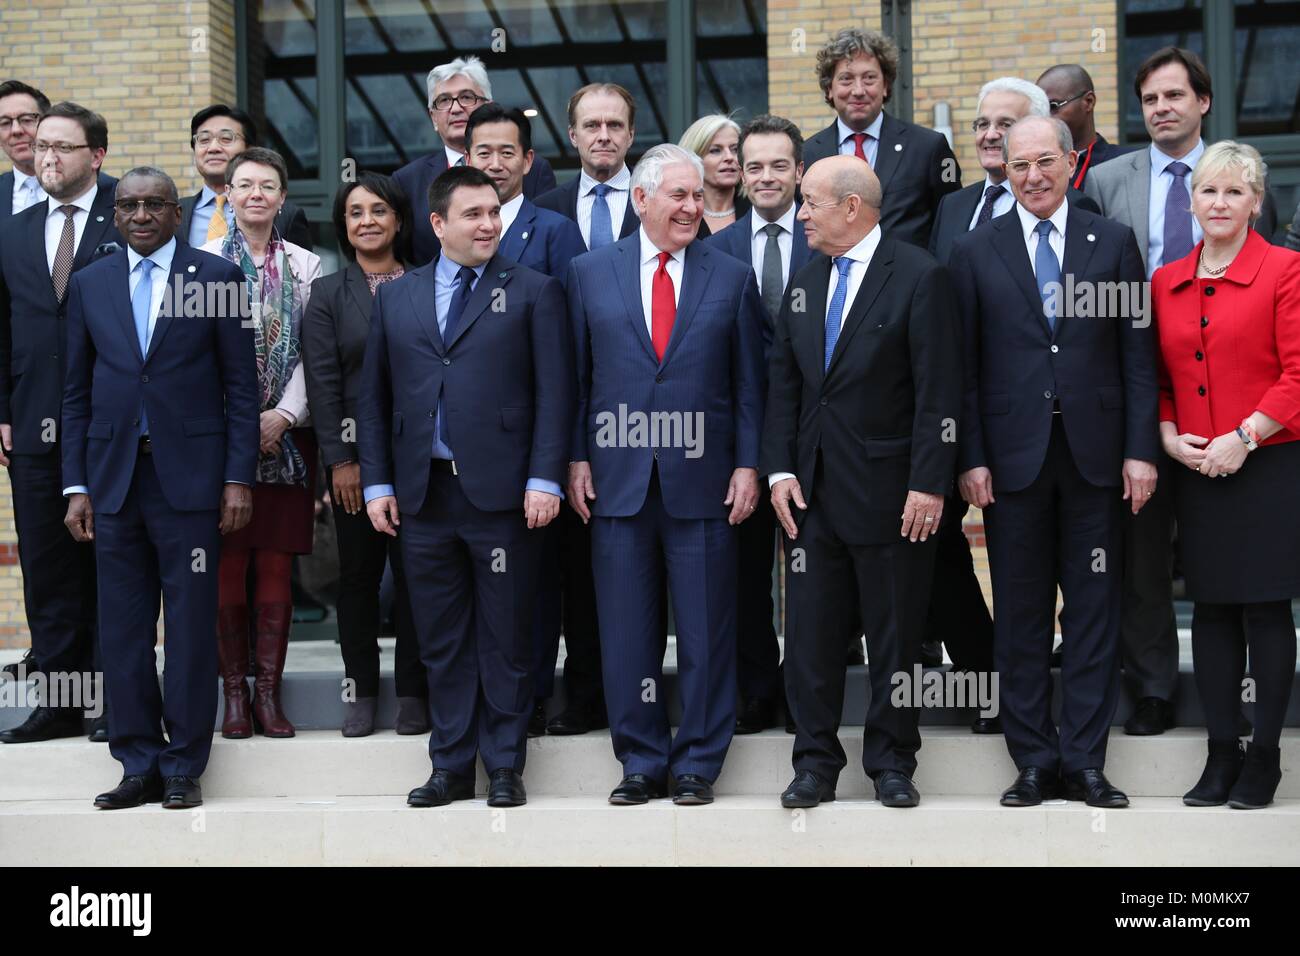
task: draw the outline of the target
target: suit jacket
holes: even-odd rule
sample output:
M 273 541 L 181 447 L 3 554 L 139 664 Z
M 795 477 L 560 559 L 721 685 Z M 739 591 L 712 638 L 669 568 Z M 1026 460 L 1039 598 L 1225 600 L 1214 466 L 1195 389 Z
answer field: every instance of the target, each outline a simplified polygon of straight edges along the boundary
M 439 397 L 445 388 L 443 407 L 463 489 L 472 505 L 487 512 L 520 510 L 528 478 L 539 478 L 563 485 L 567 474 L 568 436 L 573 414 L 573 353 L 564 316 L 564 292 L 559 282 L 496 254 L 488 263 L 473 291 L 450 342 L 443 342 L 434 309 L 435 262 L 416 268 L 399 279 L 380 286 L 374 302 L 364 360 L 358 414 L 363 485 L 394 484 L 399 509 L 407 514 L 420 510 L 426 496 Z
M 304 211 L 287 199 L 275 217 L 274 226 L 282 238 L 310 251 L 313 249 L 309 224 Z M 181 227 L 177 234 L 179 239 L 188 240 L 194 210 L 202 192 L 181 199 L 182 219 Z
M 941 133 L 892 117 L 886 112 L 883 117 L 875 172 L 881 183 L 883 196 L 880 225 L 886 236 L 927 248 L 933 221 L 939 202 L 943 196 L 961 188 L 961 169 L 946 139 Z M 805 169 L 818 160 L 838 154 L 838 125 L 834 122 L 812 137 L 804 145 Z
M 141 408 L 146 410 L 155 466 L 167 504 L 179 511 L 218 510 L 224 482 L 254 483 L 258 453 L 260 398 L 253 331 L 239 314 L 229 315 L 222 303 L 243 302 L 244 279 L 238 268 L 220 258 L 195 250 L 178 238 L 167 286 L 146 355 L 141 354 L 131 306 L 127 250 L 123 249 L 73 275 L 68 293 L 68 369 L 64 391 L 62 460 L 64 485 L 87 485 L 96 512 L 117 514 L 128 495 L 137 458 Z M 212 283 L 235 294 L 201 297 L 218 306 L 193 315 L 193 303 L 201 299 L 183 292 L 184 313 L 174 307 L 173 290 L 195 283 Z
M 1104 164 L 1088 174 L 1084 184 L 1084 192 L 1098 204 L 1103 215 L 1133 229 L 1144 266 L 1148 266 L 1147 260 L 1151 162 L 1149 148 L 1139 148 Z M 1266 178 L 1264 197 L 1260 215 L 1253 228 L 1269 241 L 1277 227 L 1276 206 L 1268 190 Z
M 576 223 L 578 222 L 577 203 L 580 184 L 580 176 L 576 176 L 568 182 L 536 198 L 535 203 L 539 208 L 549 210 L 560 214 Z M 638 232 L 640 221 L 633 206 L 630 193 L 617 239 L 621 239 Z
M 1300 251 L 1300 205 L 1298 205 L 1286 235 L 1284 242 L 1286 247 L 1295 251 Z
M 885 235 L 880 241 L 844 320 L 829 368 L 825 368 L 825 322 L 831 259 L 817 253 L 792 280 L 777 320 L 777 335 L 769 370 L 768 412 L 763 436 L 762 473 L 795 473 L 809 508 L 826 508 L 841 539 L 853 545 L 879 545 L 897 541 L 908 490 L 937 494 L 949 493 L 956 455 L 954 434 L 961 404 L 958 321 L 948 272 L 923 250 Z M 822 459 L 826 499 L 812 497 L 818 456 Z M 806 513 L 795 509 L 797 522 Z
M 948 264 L 953 240 L 969 231 L 969 224 L 978 206 L 986 184 L 983 180 L 944 196 L 937 211 L 928 250 L 942 264 Z M 1070 187 L 1065 197 L 1070 204 L 1091 212 L 1101 212 L 1096 203 L 1083 192 Z
M 572 460 L 590 462 L 597 494 L 592 513 L 608 517 L 631 517 L 643 508 L 653 467 L 657 464 L 665 511 L 681 519 L 725 519 L 728 509 L 722 505 L 734 469 L 757 467 L 763 415 L 762 306 L 752 268 L 697 240 L 687 246 L 673 329 L 662 362 L 656 355 L 644 316 L 640 287 L 640 229 L 633 235 L 572 260 L 567 288 L 577 358 L 578 406 L 572 437 Z M 643 415 L 648 425 L 637 438 L 636 423 Z M 650 447 L 668 429 L 669 440 Z
M 428 189 L 432 182 L 448 168 L 446 152 L 440 145 L 433 152 L 411 162 L 394 172 L 393 177 L 410 199 L 414 217 L 413 242 L 413 256 L 415 265 L 424 265 L 439 256 L 440 244 L 432 229 L 428 199 Z M 523 194 L 529 201 L 554 188 L 556 182 L 553 170 L 545 158 L 535 154 L 532 166 L 523 181 Z
M 56 298 L 46 255 L 45 232 L 48 204 L 39 203 L 0 223 L 0 421 L 13 425 L 13 450 L 21 455 L 52 452 L 60 420 L 65 375 L 67 296 L 61 305 Z M 116 179 L 102 175 L 73 263 L 73 276 L 97 257 L 127 246 L 114 226 L 113 202 Z
M 1045 459 L 1052 429 L 1054 402 L 1058 400 L 1071 454 L 1084 479 L 1099 487 L 1120 486 L 1123 458 L 1157 462 L 1160 449 L 1156 417 L 1157 395 L 1154 338 L 1150 319 L 1124 307 L 1097 309 L 1094 316 L 1072 314 L 1067 302 L 1052 331 L 1045 317 L 1016 209 L 955 240 L 949 265 L 962 318 L 965 369 L 958 470 L 990 467 L 995 493 L 1022 491 L 1036 479 Z M 1098 289 L 1096 283 L 1124 283 L 1131 295 L 1142 289 L 1145 277 L 1136 240 L 1130 228 L 1074 206 L 1067 213 L 1062 285 Z
M 516 218 L 500 239 L 499 254 L 520 264 L 564 282 L 567 277 L 568 266 L 571 259 L 586 252 L 580 231 L 575 222 L 552 210 L 540 209 L 525 197 Z

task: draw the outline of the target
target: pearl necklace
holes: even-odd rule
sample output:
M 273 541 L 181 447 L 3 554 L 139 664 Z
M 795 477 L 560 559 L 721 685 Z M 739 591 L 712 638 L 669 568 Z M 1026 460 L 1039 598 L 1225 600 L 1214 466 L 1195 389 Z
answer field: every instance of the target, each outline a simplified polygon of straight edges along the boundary
M 735 211 L 735 206 L 726 210 L 718 211 L 711 211 L 706 208 L 703 212 L 704 216 L 711 218 L 725 218 L 734 215 Z

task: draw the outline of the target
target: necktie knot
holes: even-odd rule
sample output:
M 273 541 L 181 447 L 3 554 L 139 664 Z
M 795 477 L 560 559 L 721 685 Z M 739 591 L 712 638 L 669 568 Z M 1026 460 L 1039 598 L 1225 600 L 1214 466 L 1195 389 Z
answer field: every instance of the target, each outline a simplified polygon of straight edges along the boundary
M 150 258 L 142 258 L 137 267 L 141 271 L 142 279 L 149 279 L 154 264 Z
M 864 146 L 865 142 L 869 135 L 865 133 L 855 133 L 851 135 L 856 147 L 860 148 Z
M 603 183 L 599 183 L 594 186 L 592 192 L 594 192 L 597 197 L 603 199 L 611 191 L 611 187 L 607 184 Z
M 1190 167 L 1186 164 L 1178 160 L 1167 165 L 1165 170 L 1170 173 L 1176 178 L 1180 179 L 1190 172 Z
M 476 277 L 474 270 L 467 266 L 462 266 L 458 271 L 457 276 L 460 286 L 462 294 L 467 294 L 468 289 L 473 283 Z
M 75 214 L 78 208 L 74 205 L 68 204 L 58 206 L 58 210 L 64 214 L 70 220 Z
M 783 230 L 779 224 L 775 223 L 769 223 L 762 228 L 762 231 L 770 238 L 778 238 Z
M 1000 184 L 987 186 L 984 194 L 985 202 L 991 204 L 1005 191 L 1005 187 Z
M 1040 220 L 1036 226 L 1035 231 L 1041 240 L 1047 240 L 1054 226 L 1050 220 Z
M 835 258 L 834 262 L 839 273 L 840 277 L 847 277 L 853 260 L 846 256 Z
M 665 273 L 668 262 L 672 259 L 671 253 L 665 252 L 658 252 L 659 267 L 659 271 L 664 271 Z

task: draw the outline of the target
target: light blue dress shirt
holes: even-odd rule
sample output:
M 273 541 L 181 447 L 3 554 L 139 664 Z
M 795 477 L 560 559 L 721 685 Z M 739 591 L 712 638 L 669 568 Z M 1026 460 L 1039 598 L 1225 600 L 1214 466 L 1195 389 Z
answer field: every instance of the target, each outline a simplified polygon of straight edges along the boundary
M 189 244 L 195 248 L 201 247 L 207 240 L 207 232 L 212 217 L 215 211 L 217 194 L 204 184 L 192 213 L 189 235 Z M 228 230 L 233 229 L 233 209 L 228 201 L 225 206 L 224 213 L 227 223 Z
M 1150 184 L 1148 224 L 1147 274 L 1148 279 L 1162 263 L 1164 228 L 1164 211 L 1168 195 L 1173 183 L 1173 175 L 1164 171 L 1170 163 L 1181 161 L 1193 170 L 1206 149 L 1203 140 L 1198 140 L 1197 145 L 1183 157 L 1172 157 L 1159 150 L 1154 144 L 1150 145 Z M 1193 215 L 1192 221 L 1193 246 L 1203 238 L 1203 231 Z M 1190 198 L 1191 192 L 1191 173 L 1187 173 L 1185 184 Z
M 870 166 L 874 169 L 876 165 L 878 150 L 884 115 L 882 110 L 871 124 L 863 132 L 869 135 L 863 143 L 863 150 Z M 837 117 L 837 128 L 839 139 L 839 154 L 844 155 L 855 155 L 855 144 L 852 138 L 855 132 L 846 125 L 843 120 Z

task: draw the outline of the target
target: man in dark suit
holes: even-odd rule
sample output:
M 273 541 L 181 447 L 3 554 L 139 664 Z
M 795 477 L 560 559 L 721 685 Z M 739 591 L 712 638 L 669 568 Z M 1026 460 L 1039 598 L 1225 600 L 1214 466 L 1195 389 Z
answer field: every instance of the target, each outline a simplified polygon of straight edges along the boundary
M 36 167 L 37 158 L 33 148 L 40 114 L 50 106 L 50 101 L 41 91 L 17 80 L 8 80 L 0 84 L 0 146 L 14 168 L 0 176 L 0 223 L 33 205 L 43 202 L 47 197 L 40 185 Z
M 949 260 L 964 325 L 965 387 L 958 466 L 960 491 L 967 502 L 984 510 L 994 596 L 995 660 L 1001 682 L 1001 723 L 1020 776 L 1002 796 L 1003 806 L 1033 806 L 1060 793 L 1098 807 L 1127 807 L 1127 798 L 1103 773 L 1110 724 L 1118 701 L 1119 630 L 1123 567 L 1123 501 L 1134 513 L 1144 507 L 1156 485 L 1156 376 L 1151 316 L 1145 312 L 1140 254 L 1131 230 L 1064 201 L 1077 161 L 1069 129 L 1060 120 L 1029 117 L 1014 125 L 1005 138 L 1008 180 L 1018 203 L 1013 211 L 956 240 Z M 1058 583 L 1063 594 L 1060 728 L 1051 720 L 1052 680 L 1049 668 Z
M 753 207 L 731 226 L 704 240 L 755 269 L 764 308 L 765 369 L 771 350 L 773 325 L 789 280 L 807 263 L 810 253 L 795 199 L 803 171 L 802 155 L 803 139 L 796 125 L 785 118 L 767 115 L 755 117 L 740 131 L 739 146 L 743 180 Z M 772 569 L 774 565 L 776 522 L 769 497 L 761 493 L 754 514 L 739 526 L 737 538 L 740 561 L 738 572 L 738 681 L 740 701 L 735 730 L 738 735 L 756 733 L 775 725 L 776 704 L 783 698 L 780 653 L 774 622 Z
M 110 710 L 110 749 L 125 771 L 119 786 L 95 798 L 96 807 L 114 809 L 161 801 L 165 808 L 191 808 L 203 803 L 199 783 L 210 753 L 216 697 L 217 566 L 222 535 L 241 528 L 250 519 L 258 440 L 259 397 L 253 331 L 243 304 L 243 273 L 220 258 L 193 249 L 174 237 L 181 218 L 175 185 L 162 170 L 141 166 L 128 172 L 116 187 L 115 220 L 129 245 L 73 276 L 68 297 L 68 370 L 64 394 L 62 462 L 67 528 L 78 542 L 93 543 L 98 568 L 100 637 Z M 164 617 L 166 665 L 160 698 L 154 651 L 160 598 Z
M 439 240 L 430 226 L 428 198 L 429 185 L 446 169 L 467 164 L 466 129 L 469 117 L 480 105 L 492 99 L 492 90 L 486 69 L 478 57 L 468 56 L 434 67 L 427 76 L 427 111 L 442 145 L 434 151 L 407 164 L 396 171 L 392 176 L 408 195 L 412 204 L 415 220 L 413 259 L 416 265 L 426 264 L 438 256 Z M 556 183 L 553 171 L 544 157 L 537 156 L 523 179 L 522 193 L 531 200 L 554 188 Z
M 870 164 L 883 189 L 880 226 L 890 237 L 927 248 L 934 215 L 941 197 L 961 187 L 961 169 L 944 135 L 888 115 L 882 108 L 890 99 L 898 70 L 899 52 L 894 43 L 882 34 L 849 27 L 839 32 L 817 55 L 818 78 L 825 101 L 838 113 L 835 121 L 807 141 L 803 154 L 807 167 L 832 154 L 854 155 Z
M 437 806 L 474 797 L 475 759 L 480 755 L 490 778 L 489 806 L 518 806 L 527 801 L 522 779 L 533 684 L 533 608 L 543 528 L 558 515 L 573 411 L 573 357 L 560 282 L 507 260 L 498 250 L 500 204 L 492 179 L 476 168 L 455 168 L 436 179 L 427 197 L 442 252 L 437 260 L 377 289 L 363 371 L 359 413 L 362 477 L 368 513 L 376 530 L 399 537 L 418 641 L 430 681 L 432 776 L 408 796 L 410 806 Z
M 873 170 L 850 157 L 830 157 L 811 166 L 804 178 L 801 217 L 815 257 L 793 278 L 777 320 L 761 466 L 770 485 L 774 510 L 787 535 L 786 695 L 796 728 L 792 761 L 797 775 L 780 799 L 787 808 L 812 807 L 832 799 L 847 758 L 837 736 L 844 696 L 843 635 L 856 624 L 868 638 L 871 692 L 863 743 L 863 765 L 878 799 L 888 807 L 915 807 L 920 797 L 912 781 L 920 742 L 917 708 L 892 702 L 896 674 L 911 678 L 925 622 L 937 532 L 956 454 L 952 437 L 961 400 L 957 321 L 947 274 L 926 252 L 885 234 L 880 225 L 881 189 Z
M 592 544 L 606 702 L 615 754 L 625 775 L 610 797 L 611 804 L 641 804 L 666 795 L 670 775 L 676 804 L 709 804 L 736 723 L 736 526 L 753 514 L 758 495 L 757 464 L 763 409 L 762 307 L 752 269 L 696 239 L 703 208 L 703 168 L 697 155 L 666 143 L 649 149 L 632 175 L 632 198 L 642 223 L 636 234 L 573 260 L 567 285 L 579 380 L 568 487 L 570 505 L 592 526 Z M 670 732 L 662 674 L 663 642 L 661 591 L 666 579 L 672 600 L 682 712 L 676 739 Z
M 90 545 L 74 543 L 63 526 L 65 503 L 60 492 L 60 420 L 65 368 L 67 292 L 71 276 L 101 254 L 121 248 L 122 236 L 114 229 L 112 201 L 116 181 L 99 173 L 107 148 L 107 126 L 102 117 L 74 103 L 57 103 L 43 114 L 34 139 L 41 185 L 49 198 L 0 224 L 0 463 L 9 467 L 26 609 L 36 664 L 46 673 L 78 674 L 93 670 L 97 650 L 95 636 L 95 555 Z M 39 706 L 21 726 L 0 732 L 0 742 L 15 743 L 81 734 L 81 712 L 71 707 Z M 90 729 L 94 739 L 107 741 L 108 726 L 102 715 Z
M 225 236 L 234 223 L 233 211 L 226 197 L 226 172 L 229 161 L 249 147 L 258 145 L 257 127 L 252 118 L 244 110 L 217 103 L 199 111 L 191 118 L 191 142 L 194 166 L 205 182 L 199 193 L 181 200 L 182 219 L 181 236 L 196 249 L 211 239 Z M 305 211 L 286 199 L 273 224 L 284 239 L 311 251 L 312 239 Z
M 629 91 L 615 83 L 593 83 L 579 89 L 571 96 L 568 106 L 569 138 L 579 155 L 582 167 L 579 176 L 537 198 L 537 206 L 562 214 L 577 223 L 588 250 L 595 250 L 635 233 L 638 225 L 637 210 L 630 198 L 631 176 L 625 159 L 635 137 L 636 102 Z
M 1078 165 L 1070 186 L 1076 190 L 1083 190 L 1089 171 L 1112 158 L 1127 153 L 1131 149 L 1108 142 L 1096 129 L 1094 112 L 1097 98 L 1091 76 L 1080 64 L 1058 64 L 1045 71 L 1036 82 L 1048 98 L 1051 115 L 1065 122 L 1071 133 L 1075 150 L 1079 155 Z

